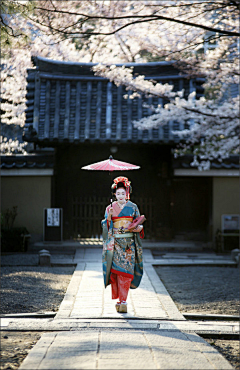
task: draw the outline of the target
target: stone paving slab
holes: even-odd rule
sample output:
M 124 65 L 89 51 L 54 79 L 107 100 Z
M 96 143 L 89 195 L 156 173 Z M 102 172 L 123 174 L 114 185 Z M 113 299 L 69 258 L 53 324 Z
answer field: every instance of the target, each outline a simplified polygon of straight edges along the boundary
M 231 365 L 212 347 L 196 334 L 191 334 L 178 331 L 137 331 L 133 330 L 125 331 L 116 331 L 98 330 L 96 331 L 80 331 L 44 333 L 40 339 L 20 366 L 19 370 L 32 369 L 70 369 L 183 369 L 232 369 Z
M 167 316 L 171 319 L 176 319 L 185 320 L 184 316 L 180 313 L 165 287 L 161 280 L 158 276 L 155 270 L 151 264 L 149 264 L 145 263 L 144 270 L 148 277 L 151 282 L 152 288 L 154 290 L 155 294 L 161 303 L 163 307 L 163 309 L 167 312 Z
M 85 267 L 85 263 L 78 263 L 76 267 L 66 292 L 63 300 L 55 317 L 55 319 L 57 319 L 61 317 L 68 317 L 70 314 L 73 307 L 74 303 L 79 287 Z

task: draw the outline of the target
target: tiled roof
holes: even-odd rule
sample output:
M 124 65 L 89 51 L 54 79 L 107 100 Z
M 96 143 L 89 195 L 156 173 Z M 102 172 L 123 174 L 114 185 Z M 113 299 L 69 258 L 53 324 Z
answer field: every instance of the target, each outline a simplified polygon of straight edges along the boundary
M 31 142 L 44 143 L 49 146 L 54 143 L 73 142 L 77 143 L 86 142 L 113 142 L 174 143 L 179 141 L 179 137 L 173 135 L 171 131 L 183 128 L 176 120 L 167 125 L 154 129 L 141 131 L 133 127 L 132 121 L 151 114 L 150 110 L 142 106 L 143 101 L 155 106 L 166 103 L 158 98 L 145 98 L 125 99 L 123 95 L 128 94 L 123 86 L 118 87 L 106 79 L 94 75 L 91 69 L 95 63 L 75 63 L 54 61 L 35 57 L 34 62 L 37 68 L 28 70 L 27 101 L 26 120 L 24 136 L 24 140 Z M 146 78 L 173 84 L 175 91 L 184 88 L 186 96 L 195 89 L 199 97 L 203 92 L 201 85 L 204 80 L 200 79 L 189 80 L 186 76 L 181 75 L 171 62 L 157 62 L 159 63 L 127 64 L 125 66 L 134 66 L 134 74 L 144 74 Z
M 14 155 L 2 155 L 1 158 L 1 163 L 0 168 L 3 169 L 15 169 L 13 168 L 20 169 L 34 169 L 47 169 L 45 168 L 53 169 L 54 165 L 54 158 L 53 154 L 49 155 L 50 154 L 29 154 L 27 155 L 18 154 Z

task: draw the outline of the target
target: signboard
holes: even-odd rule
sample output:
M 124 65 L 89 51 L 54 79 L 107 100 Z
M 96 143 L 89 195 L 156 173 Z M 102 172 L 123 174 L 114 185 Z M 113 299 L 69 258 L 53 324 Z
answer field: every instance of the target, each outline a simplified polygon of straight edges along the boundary
M 44 226 L 43 230 L 44 236 L 44 241 L 51 241 L 55 242 L 62 241 L 62 233 L 63 216 L 63 212 L 62 208 L 45 208 L 44 211 Z
M 222 216 L 222 232 L 225 231 L 235 231 L 239 230 L 239 222 L 240 216 L 238 214 L 234 214 L 230 215 L 225 214 L 223 215 Z
M 48 208 L 47 211 L 47 226 L 50 227 L 59 227 L 60 225 L 60 209 L 56 208 Z

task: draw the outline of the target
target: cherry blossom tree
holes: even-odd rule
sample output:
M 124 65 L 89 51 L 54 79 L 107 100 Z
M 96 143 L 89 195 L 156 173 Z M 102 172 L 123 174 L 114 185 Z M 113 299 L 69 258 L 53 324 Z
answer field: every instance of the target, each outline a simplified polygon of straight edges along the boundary
M 1 6 L 1 20 L 3 24 L 2 39 L 1 82 L 2 87 L 1 92 L 1 114 L 2 125 L 15 125 L 23 127 L 25 122 L 27 74 L 27 68 L 33 68 L 31 60 L 31 56 L 38 55 L 51 59 L 75 61 L 79 60 L 78 52 L 74 43 L 67 39 L 63 41 L 59 42 L 59 37 L 56 35 L 50 35 L 43 32 L 43 30 L 28 21 L 26 17 L 28 11 L 32 11 L 31 7 L 23 12 L 21 5 L 17 4 L 13 1 L 5 1 Z M 19 153 L 26 154 L 26 148 L 27 142 L 19 143 L 19 140 L 11 138 L 9 140 L 5 137 L 1 137 L 1 152 L 9 155 L 15 153 Z

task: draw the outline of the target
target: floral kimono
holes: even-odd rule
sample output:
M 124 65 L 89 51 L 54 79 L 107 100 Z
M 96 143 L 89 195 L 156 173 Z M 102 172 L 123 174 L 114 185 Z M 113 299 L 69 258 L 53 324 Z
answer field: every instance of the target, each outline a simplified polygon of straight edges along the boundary
M 139 286 L 143 274 L 142 251 L 141 239 L 145 236 L 143 230 L 140 232 L 129 232 L 128 227 L 133 221 L 136 218 L 140 216 L 140 215 L 137 205 L 128 200 L 122 210 L 115 201 L 112 205 L 113 209 L 113 213 L 111 223 L 107 220 L 109 209 L 111 208 L 110 204 L 106 209 L 105 218 L 102 222 L 103 234 L 103 252 L 102 256 L 104 281 L 105 287 L 112 283 L 112 288 L 113 290 L 114 280 L 114 275 L 123 280 L 122 286 L 126 286 L 126 282 L 128 279 L 131 288 L 133 289 Z M 114 292 L 113 294 L 113 300 L 118 296 L 114 297 Z

